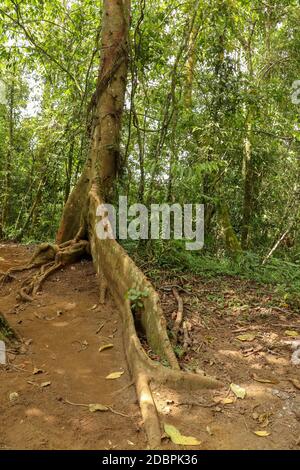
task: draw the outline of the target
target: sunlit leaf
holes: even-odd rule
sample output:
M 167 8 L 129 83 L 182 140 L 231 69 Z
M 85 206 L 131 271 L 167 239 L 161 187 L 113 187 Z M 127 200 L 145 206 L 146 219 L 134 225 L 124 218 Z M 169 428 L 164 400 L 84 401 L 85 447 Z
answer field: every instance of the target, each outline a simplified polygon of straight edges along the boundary
M 124 373 L 124 371 L 119 371 L 117 372 L 110 373 L 107 377 L 106 375 L 106 379 L 116 379 L 121 377 Z
M 231 391 L 234 393 L 237 398 L 244 399 L 246 395 L 246 390 L 238 385 L 233 383 L 231 383 L 230 386 Z
M 260 437 L 266 437 L 270 435 L 270 432 L 263 430 L 256 430 L 258 431 L 254 431 L 254 435 L 255 434 Z
M 113 348 L 113 344 L 109 343 L 111 344 L 107 344 L 100 346 L 99 351 L 100 352 L 105 351 L 103 350 Z
M 181 445 L 193 446 L 202 444 L 201 443 L 201 441 L 199 441 L 195 438 L 191 436 L 186 436 L 182 435 L 178 429 L 175 426 L 167 424 L 164 424 L 164 430 L 166 434 L 171 440 L 174 444 Z
M 246 341 L 249 342 L 253 341 L 256 337 L 256 335 L 251 333 L 245 333 L 247 334 L 240 335 L 235 338 L 239 340 L 239 341 L 246 342 Z
M 107 411 L 110 409 L 106 406 L 101 404 L 89 404 L 89 411 L 91 412 L 95 412 L 99 411 L 104 412 L 102 411 Z

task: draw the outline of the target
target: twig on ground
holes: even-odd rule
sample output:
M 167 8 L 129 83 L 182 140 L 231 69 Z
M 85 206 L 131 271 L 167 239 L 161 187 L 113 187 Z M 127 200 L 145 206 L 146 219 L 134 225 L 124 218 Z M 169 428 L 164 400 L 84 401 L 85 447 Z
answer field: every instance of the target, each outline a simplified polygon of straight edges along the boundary
M 77 403 L 72 402 L 66 399 L 65 399 L 62 401 L 68 404 L 73 406 L 77 406 L 89 408 L 90 406 L 89 404 Z M 106 410 L 109 411 L 113 413 L 114 414 L 119 415 L 125 417 L 129 417 L 131 416 L 122 413 L 115 410 L 111 407 L 107 405 L 102 405 L 104 406 L 108 409 Z
M 112 395 L 120 393 L 130 387 L 134 385 L 136 383 L 133 381 L 131 382 L 120 389 L 117 390 L 111 393 L 114 394 Z
M 183 402 L 179 402 L 174 405 L 177 406 L 187 405 L 192 406 L 197 406 L 207 408 L 211 408 L 217 406 L 217 403 L 208 403 L 210 404 L 201 403 L 193 401 L 185 401 Z
M 105 325 L 107 322 L 108 321 L 106 321 L 102 323 L 98 328 L 96 332 L 96 334 L 100 334 L 99 333 Z

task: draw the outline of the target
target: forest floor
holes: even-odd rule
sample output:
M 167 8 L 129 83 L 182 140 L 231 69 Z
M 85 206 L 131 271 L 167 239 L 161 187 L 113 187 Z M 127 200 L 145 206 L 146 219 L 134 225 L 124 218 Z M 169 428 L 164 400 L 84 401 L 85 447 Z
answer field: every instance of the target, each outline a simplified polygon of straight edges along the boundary
M 193 431 L 206 443 L 205 447 L 212 449 L 300 449 L 300 365 L 291 364 L 292 347 L 289 342 L 300 339 L 300 313 L 297 308 L 287 304 L 275 293 L 274 286 L 260 284 L 230 276 L 218 276 L 211 278 L 190 275 L 176 276 L 171 272 L 165 272 L 153 283 L 160 294 L 161 302 L 168 324 L 168 329 L 172 331 L 178 308 L 178 302 L 173 291 L 180 295 L 183 305 L 183 326 L 180 330 L 176 350 L 181 367 L 185 370 L 218 378 L 224 383 L 224 389 L 202 393 L 200 403 L 191 395 L 185 402 L 181 398 L 181 406 L 196 424 Z M 244 399 L 238 398 L 231 389 L 230 384 L 239 385 L 246 394 Z M 168 413 L 173 414 L 176 406 L 180 406 L 179 400 L 169 401 Z M 199 422 L 201 430 L 199 434 Z
M 16 304 L 17 281 L 3 285 L 0 295 L 0 311 L 22 339 L 20 354 L 9 354 L 9 366 L 0 368 L 0 449 L 120 449 L 145 448 L 146 440 L 142 429 L 140 411 L 125 359 L 122 337 L 121 322 L 115 307 L 110 300 L 105 306 L 98 307 L 98 286 L 92 262 L 83 261 L 59 272 L 48 279 L 33 302 Z M 0 245 L 0 272 L 14 266 L 25 263 L 32 253 L 32 248 L 13 245 Z M 81 404 L 101 404 L 110 406 L 128 417 L 118 415 L 111 412 L 90 412 L 88 407 L 70 405 L 64 401 Z M 107 374 L 118 371 L 125 371 L 119 379 L 106 379 Z M 113 348 L 99 352 L 99 346 L 112 342 Z M 14 392 L 19 394 L 16 400 L 10 401 L 9 396 Z M 17 275 L 18 280 L 24 279 L 28 274 Z M 46 382 L 52 382 L 48 386 L 40 387 Z M 34 374 L 37 368 L 44 372 Z
M 104 306 L 98 306 L 98 285 L 92 263 L 87 260 L 61 270 L 47 280 L 35 300 L 30 303 L 16 303 L 15 295 L 19 284 L 28 274 L 17 275 L 17 280 L 3 286 L 0 293 L 0 310 L 22 340 L 18 355 L 13 350 L 8 353 L 9 365 L 0 367 L 0 449 L 144 449 L 147 445 L 135 392 L 126 363 L 122 338 L 121 321 L 111 300 Z M 174 425 L 185 435 L 192 435 L 201 441 L 200 449 L 300 449 L 300 366 L 293 366 L 290 361 L 292 351 L 286 341 L 297 339 L 288 335 L 290 331 L 300 332 L 300 314 L 289 305 L 283 304 L 269 287 L 236 278 L 220 276 L 212 279 L 189 276 L 176 277 L 165 272 L 155 284 L 161 295 L 162 305 L 171 330 L 178 304 L 172 292 L 173 287 L 182 298 L 186 344 L 181 330 L 176 351 L 183 369 L 215 376 L 225 384 L 220 390 L 178 393 L 156 385 L 154 395 L 161 421 Z M 0 244 L 0 272 L 23 263 L 31 256 L 32 247 Z M 94 403 L 108 405 L 125 416 L 110 412 L 90 412 L 88 407 L 74 405 Z M 232 382 L 247 391 L 244 399 L 237 398 L 229 387 Z M 106 379 L 107 374 L 124 370 L 120 378 L 112 380 Z M 113 348 L 99 352 L 99 346 L 112 342 Z M 179 449 L 164 438 L 163 448 Z M 265 436 L 255 435 L 262 431 Z

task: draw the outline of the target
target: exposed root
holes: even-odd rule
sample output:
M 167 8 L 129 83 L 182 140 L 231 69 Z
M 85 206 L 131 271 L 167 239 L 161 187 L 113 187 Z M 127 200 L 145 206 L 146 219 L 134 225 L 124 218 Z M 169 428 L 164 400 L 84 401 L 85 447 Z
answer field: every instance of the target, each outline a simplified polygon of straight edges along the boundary
M 10 270 L 7 272 L 0 272 L 0 276 L 1 282 L 2 284 L 6 282 L 10 282 L 11 281 L 16 280 L 16 277 L 12 275 Z
M 10 282 L 14 280 L 16 280 L 16 278 L 13 274 L 25 271 L 25 270 L 29 270 L 36 267 L 35 265 L 31 265 L 29 264 L 27 265 L 14 268 L 10 268 L 7 272 L 3 273 L 4 272 L 0 272 L 0 282 L 2 286 L 5 283 Z
M 37 273 L 31 277 L 31 276 L 23 281 L 19 294 L 22 300 L 28 301 L 32 301 L 34 297 L 40 288 L 42 284 L 46 279 L 49 275 L 60 269 L 64 264 L 55 261 L 47 264 L 48 267 L 50 263 L 50 267 L 45 271 L 45 266 L 42 266 L 38 273 Z
M 138 397 L 140 407 L 145 429 L 147 436 L 150 448 L 154 449 L 159 447 L 161 442 L 161 438 L 162 432 L 161 433 L 160 423 L 155 403 L 152 396 L 151 389 L 149 385 L 149 377 L 145 374 L 140 372 L 136 378 L 136 389 Z
M 76 239 L 63 243 L 60 245 L 45 243 L 41 244 L 36 250 L 27 264 L 16 268 L 12 268 L 5 273 L 1 273 L 2 275 L 1 281 L 2 283 L 15 278 L 12 274 L 13 273 L 39 268 L 37 272 L 31 275 L 24 280 L 18 293 L 21 300 L 28 302 L 32 301 L 34 297 L 41 287 L 44 281 L 52 274 L 62 268 L 62 267 L 77 261 L 89 253 L 89 242 L 85 240 L 78 241 L 76 236 Z

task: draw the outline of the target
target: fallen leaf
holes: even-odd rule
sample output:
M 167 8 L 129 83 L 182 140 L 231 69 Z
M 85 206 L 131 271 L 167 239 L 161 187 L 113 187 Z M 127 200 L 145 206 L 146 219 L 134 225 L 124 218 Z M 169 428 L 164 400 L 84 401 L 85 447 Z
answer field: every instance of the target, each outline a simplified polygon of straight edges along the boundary
M 44 388 L 51 385 L 51 382 L 49 381 L 45 382 L 44 382 L 39 385 L 41 386 L 39 387 Z
M 124 373 L 124 371 L 119 371 L 121 372 L 116 372 L 110 373 L 107 377 L 106 375 L 106 379 L 116 379 L 121 377 Z
M 34 367 L 34 369 L 32 373 L 34 375 L 40 374 L 44 372 L 43 370 L 38 368 Z
M 135 445 L 132 441 L 128 440 L 127 439 L 127 443 L 132 446 L 136 446 Z
M 111 344 L 107 344 L 100 346 L 99 351 L 100 352 L 101 352 L 106 349 L 113 348 L 113 344 L 109 343 Z
M 187 445 L 192 446 L 201 444 L 202 443 L 195 438 L 191 436 L 183 436 L 180 432 L 176 427 L 172 425 L 164 424 L 164 430 L 166 434 L 171 440 L 174 444 L 181 445 Z
M 244 399 L 246 395 L 246 390 L 238 385 L 233 383 L 231 383 L 230 386 L 231 391 L 234 393 L 237 398 Z
M 285 336 L 296 337 L 300 335 L 297 331 L 293 330 L 287 330 L 284 332 Z
M 92 412 L 103 411 L 107 411 L 110 409 L 106 406 L 101 404 L 89 404 L 89 411 Z
M 254 435 L 255 434 L 260 437 L 266 437 L 270 435 L 270 432 L 262 430 L 257 430 L 259 431 L 254 431 Z
M 89 310 L 95 310 L 97 308 L 97 304 L 96 304 L 92 306 Z
M 240 335 L 235 338 L 239 340 L 239 341 L 246 342 L 246 341 L 249 342 L 253 341 L 256 337 L 256 335 L 252 333 L 245 333 L 247 334 Z

